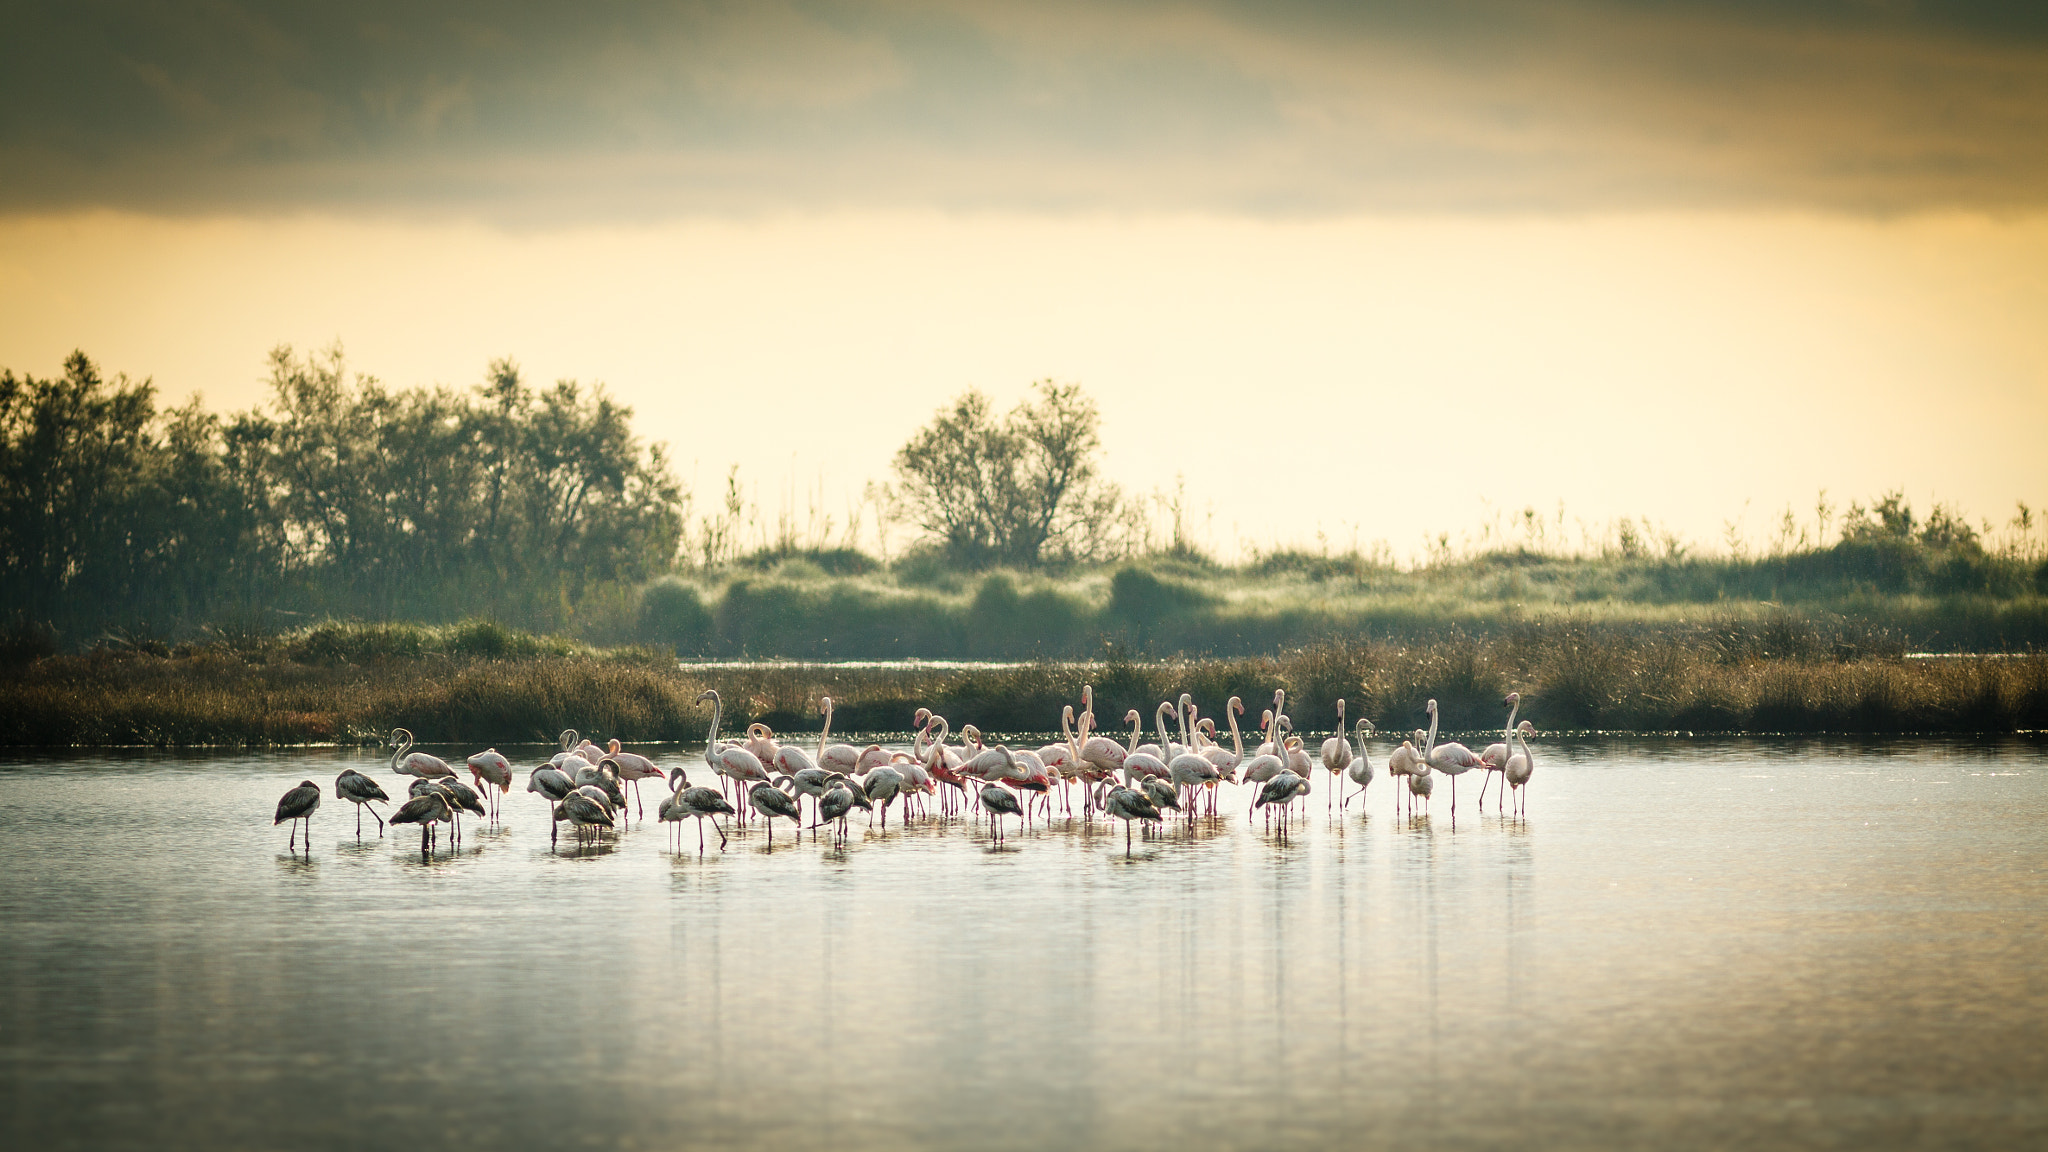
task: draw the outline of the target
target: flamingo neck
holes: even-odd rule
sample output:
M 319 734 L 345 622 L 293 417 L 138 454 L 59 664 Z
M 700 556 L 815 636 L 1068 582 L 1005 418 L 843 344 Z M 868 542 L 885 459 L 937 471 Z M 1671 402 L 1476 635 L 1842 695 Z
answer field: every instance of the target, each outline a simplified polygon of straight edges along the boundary
M 1515 738 L 1515 721 L 1519 708 L 1519 696 L 1517 696 L 1504 730 L 1503 742 L 1512 745 Z
M 832 718 L 832 704 L 830 698 L 826 697 L 823 701 L 824 717 L 818 744 L 816 763 L 823 764 L 823 753 L 829 733 Z
M 1227 707 L 1226 712 L 1232 733 L 1234 750 L 1241 761 L 1243 757 L 1242 740 L 1235 710 Z
M 715 756 L 719 749 L 718 737 L 722 716 L 722 702 L 721 698 L 713 694 L 714 711 L 707 739 L 707 759 Z
M 1433 751 L 1438 730 L 1439 714 L 1433 700 L 1429 710 L 1430 722 L 1425 739 L 1423 754 L 1426 759 Z

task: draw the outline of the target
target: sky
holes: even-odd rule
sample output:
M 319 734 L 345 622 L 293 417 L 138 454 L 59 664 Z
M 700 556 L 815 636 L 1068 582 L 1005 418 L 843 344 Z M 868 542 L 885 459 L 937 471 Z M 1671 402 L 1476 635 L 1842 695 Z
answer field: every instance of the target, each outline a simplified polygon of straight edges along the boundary
M 1208 3 L 488 4 L 427 0 L 402 4 L 16 4 L 0 16 L 0 367 L 48 375 L 70 350 L 223 410 L 261 403 L 267 350 L 343 343 L 353 367 L 392 384 L 474 384 L 491 358 L 511 356 L 532 380 L 602 381 L 708 502 L 733 463 L 764 510 L 824 511 L 839 521 L 914 428 L 968 386 L 1012 404 L 1039 378 L 1081 383 L 1103 407 L 1105 473 L 1137 493 L 1184 487 L 1197 536 L 1214 550 L 1386 543 L 1400 556 L 1533 507 L 1568 533 L 1644 516 L 1706 546 L 1769 533 L 1787 506 L 1810 528 L 1821 489 L 1837 504 L 1895 488 L 2001 522 L 2048 487 L 2048 8 L 1992 2 Z

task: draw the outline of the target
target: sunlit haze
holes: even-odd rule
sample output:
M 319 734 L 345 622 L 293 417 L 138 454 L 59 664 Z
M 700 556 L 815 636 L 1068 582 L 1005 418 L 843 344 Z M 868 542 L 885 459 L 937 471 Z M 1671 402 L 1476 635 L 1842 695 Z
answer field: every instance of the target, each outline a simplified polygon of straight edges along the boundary
M 343 343 L 352 367 L 394 385 L 477 383 L 489 359 L 511 356 L 532 380 L 602 381 L 673 454 L 702 511 L 734 463 L 763 515 L 846 517 L 913 428 L 968 386 L 1012 404 L 1038 378 L 1079 382 L 1102 404 L 1106 474 L 1138 493 L 1184 486 L 1197 540 L 1224 557 L 1278 545 L 1388 547 L 1405 558 L 1533 505 L 1573 543 L 1622 516 L 1647 517 L 1707 547 L 1766 536 L 1787 506 L 1810 528 L 1820 489 L 1838 503 L 1895 488 L 2003 524 L 2017 499 L 2048 503 L 2039 435 L 2048 425 L 2048 75 L 2040 20 L 1990 5 L 1953 19 L 1835 5 L 1563 5 L 1502 20 L 1514 8 L 1288 7 L 1267 15 L 1210 5 L 1021 8 L 909 4 L 768 7 L 755 16 L 612 5 L 574 37 L 544 12 L 429 20 L 400 9 L 329 28 L 309 14 L 102 34 L 42 13 L 15 28 L 67 44 L 45 72 L 11 78 L 0 133 L 0 366 L 47 376 L 71 350 L 221 410 L 262 402 L 265 352 Z M 521 82 L 491 65 L 543 61 Z

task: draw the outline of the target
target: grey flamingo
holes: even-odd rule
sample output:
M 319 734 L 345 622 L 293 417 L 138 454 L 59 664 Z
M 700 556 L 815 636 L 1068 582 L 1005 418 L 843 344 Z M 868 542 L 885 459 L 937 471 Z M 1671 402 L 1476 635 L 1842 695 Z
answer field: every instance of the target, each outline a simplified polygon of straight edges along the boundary
M 711 817 L 714 829 L 720 832 L 722 849 L 727 845 L 727 834 L 715 819 L 719 815 L 733 816 L 735 810 L 717 789 L 689 785 L 686 773 L 681 767 L 670 772 L 669 780 L 674 791 L 670 800 L 664 804 L 659 814 L 662 820 L 672 820 L 678 823 L 685 818 L 696 818 L 700 833 L 700 854 L 704 851 L 703 820 Z
M 293 820 L 291 837 L 288 841 L 288 850 L 295 849 L 300 821 L 305 821 L 306 847 L 310 852 L 310 816 L 319 807 L 321 800 L 321 790 L 314 782 L 307 780 L 290 789 L 283 795 L 278 803 L 273 825 Z
M 394 825 L 410 823 L 419 824 L 422 829 L 421 849 L 423 856 L 430 852 L 429 839 L 436 823 L 452 821 L 452 813 L 446 793 L 437 788 L 429 787 L 424 793 L 412 797 L 393 814 L 388 823 Z
M 551 847 L 556 841 L 558 819 L 555 815 L 557 806 L 576 786 L 572 777 L 560 769 L 548 764 L 544 764 L 535 768 L 530 775 L 527 792 L 540 794 L 549 801 L 551 813 Z
M 558 819 L 566 819 L 572 823 L 580 845 L 586 841 L 586 829 L 616 829 L 616 810 L 606 792 L 594 786 L 581 786 L 567 795 L 558 809 Z
M 1022 818 L 1023 810 L 1016 796 L 998 784 L 982 784 L 979 794 L 983 810 L 990 815 L 992 841 L 999 843 L 1006 838 L 1002 832 L 999 818 L 1003 815 L 1014 815 Z
M 353 769 L 346 769 L 336 777 L 335 797 L 353 802 L 357 807 L 357 835 L 360 840 L 360 816 L 364 805 L 380 801 L 388 804 L 390 799 L 378 783 L 371 778 Z M 378 824 L 380 837 L 384 830 L 384 820 L 374 807 L 370 811 Z
M 800 836 L 801 824 L 800 806 L 797 801 L 774 783 L 756 783 L 749 792 L 749 798 L 755 809 L 766 814 L 768 844 L 772 847 L 773 821 L 776 816 L 785 817 L 798 826 Z M 790 779 L 786 775 L 782 780 Z
M 834 774 L 825 792 L 817 801 L 818 826 L 836 820 L 835 839 L 843 846 L 848 836 L 847 816 L 856 807 L 872 811 L 872 802 L 843 775 Z
M 1127 859 L 1131 854 L 1131 821 L 1136 820 L 1159 822 L 1164 819 L 1156 806 L 1143 794 L 1126 786 L 1119 785 L 1111 789 L 1106 798 L 1103 806 L 1106 816 L 1126 821 Z

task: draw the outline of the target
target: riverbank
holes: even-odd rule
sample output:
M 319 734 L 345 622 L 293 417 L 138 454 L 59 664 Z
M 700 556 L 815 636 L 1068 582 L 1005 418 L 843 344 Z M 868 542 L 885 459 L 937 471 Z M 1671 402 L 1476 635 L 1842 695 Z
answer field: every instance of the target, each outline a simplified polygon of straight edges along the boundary
M 920 705 L 988 731 L 1044 732 L 1091 682 L 1104 727 L 1185 691 L 1217 719 L 1229 695 L 1243 697 L 1251 725 L 1275 688 L 1287 688 L 1298 731 L 1327 731 L 1339 697 L 1386 733 L 1418 727 L 1425 700 L 1440 699 L 1447 727 L 1476 734 L 1499 722 L 1505 692 L 1523 693 L 1523 716 L 1544 730 L 1687 731 L 1705 733 L 1997 733 L 2048 728 L 2048 656 L 1915 660 L 1892 655 L 1786 655 L 1728 650 L 1694 637 L 1648 639 L 1561 630 L 1510 637 L 1456 637 L 1429 644 L 1325 643 L 1266 657 L 1170 661 L 1106 660 L 993 667 L 792 664 L 691 667 L 643 650 L 521 650 L 516 656 L 411 650 L 347 661 L 274 650 L 187 649 L 167 654 L 103 650 L 18 663 L 0 678 L 0 744 L 22 746 L 252 746 L 376 742 L 393 726 L 409 727 L 422 741 L 483 744 L 549 741 L 563 728 L 630 741 L 701 741 L 710 715 L 696 695 L 716 687 L 726 701 L 728 729 L 757 719 L 781 732 L 818 730 L 817 697 L 835 698 L 837 731 L 902 731 Z

